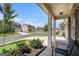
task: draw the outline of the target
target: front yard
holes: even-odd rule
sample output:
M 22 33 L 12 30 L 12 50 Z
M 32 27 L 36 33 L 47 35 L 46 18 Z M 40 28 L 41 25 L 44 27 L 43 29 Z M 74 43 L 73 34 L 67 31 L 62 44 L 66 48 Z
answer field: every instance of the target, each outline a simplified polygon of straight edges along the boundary
M 7 36 L 14 35 L 18 35 L 20 33 L 16 32 L 10 32 L 5 34 Z M 3 37 L 4 35 L 4 34 L 0 34 L 0 37 Z
M 16 42 L 15 42 L 3 45 L 0 46 L 0 53 L 2 53 L 2 50 L 5 49 L 9 50 L 9 48 L 15 49 L 17 46 L 16 44 L 18 41 Z M 26 45 L 30 45 L 30 41 L 28 40 L 20 40 L 23 41 L 25 41 Z M 19 42 L 20 42 L 20 41 L 19 41 Z
M 4 36 L 2 35 L 4 34 L 0 34 L 0 37 Z
M 0 47 L 0 55 L 14 56 L 33 56 L 38 55 L 41 51 L 45 49 L 46 47 L 41 44 L 44 42 L 39 39 L 28 40 L 24 39 L 26 40 L 22 40 L 14 42 L 8 44 L 2 45 Z

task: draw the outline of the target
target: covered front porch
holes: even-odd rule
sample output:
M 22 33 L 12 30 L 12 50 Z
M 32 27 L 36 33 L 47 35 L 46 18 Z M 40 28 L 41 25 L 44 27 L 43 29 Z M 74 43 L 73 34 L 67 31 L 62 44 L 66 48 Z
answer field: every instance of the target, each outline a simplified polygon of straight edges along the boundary
M 66 56 L 61 53 L 56 52 L 57 47 L 58 48 L 67 50 L 67 56 L 74 55 L 76 55 L 77 57 L 78 53 L 78 48 L 75 43 L 76 39 L 77 41 L 79 37 L 78 33 L 79 35 L 79 30 L 78 32 L 79 28 L 78 29 L 79 25 L 79 20 L 78 22 L 79 16 L 79 4 L 69 3 L 38 3 L 37 5 L 45 11 L 46 14 L 47 12 L 48 18 L 48 45 L 46 49 L 39 55 L 42 56 L 61 56 L 59 55 L 64 56 Z M 64 41 L 60 42 L 62 41 L 58 42 L 56 40 L 56 20 L 58 20 L 59 19 L 64 19 L 64 21 L 65 29 L 64 27 L 65 33 L 65 39 L 68 41 L 66 42 L 62 42 Z M 53 28 L 53 34 L 52 33 L 52 26 Z M 53 37 L 52 39 L 52 34 L 53 36 Z M 53 22 L 53 26 L 52 24 Z

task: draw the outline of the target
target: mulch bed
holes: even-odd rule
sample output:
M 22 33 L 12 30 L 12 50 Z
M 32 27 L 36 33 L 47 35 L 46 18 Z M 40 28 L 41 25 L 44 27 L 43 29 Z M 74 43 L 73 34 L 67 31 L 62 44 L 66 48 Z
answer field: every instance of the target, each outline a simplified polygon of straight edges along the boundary
M 45 45 L 43 48 L 37 49 L 33 49 L 33 47 L 31 53 L 28 53 L 27 56 L 38 56 L 46 47 Z

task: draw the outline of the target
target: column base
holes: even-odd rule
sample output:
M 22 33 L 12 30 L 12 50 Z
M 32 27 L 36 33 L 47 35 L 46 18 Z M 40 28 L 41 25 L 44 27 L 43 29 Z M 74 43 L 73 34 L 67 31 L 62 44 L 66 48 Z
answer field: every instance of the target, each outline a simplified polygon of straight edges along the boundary
M 47 47 L 39 56 L 52 56 L 52 48 Z

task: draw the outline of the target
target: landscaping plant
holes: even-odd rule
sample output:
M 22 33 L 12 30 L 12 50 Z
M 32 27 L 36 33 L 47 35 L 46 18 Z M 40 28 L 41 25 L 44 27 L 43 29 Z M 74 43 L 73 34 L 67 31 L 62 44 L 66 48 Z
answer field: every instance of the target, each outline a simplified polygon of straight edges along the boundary
M 31 48 L 27 45 L 26 45 L 24 41 L 21 41 L 16 43 L 17 47 L 22 54 L 26 53 L 30 53 L 31 52 Z
M 20 56 L 21 54 L 21 52 L 17 49 L 12 49 L 10 48 L 9 50 L 3 49 L 3 53 L 4 55 L 13 56 Z
M 37 39 L 33 39 L 30 43 L 31 47 L 37 49 L 42 48 L 44 46 L 42 45 L 43 41 L 42 42 L 39 38 Z
M 17 44 L 16 49 L 9 48 L 7 51 L 7 49 L 3 49 L 3 54 L 9 56 L 17 56 L 26 55 L 28 55 L 26 54 L 31 52 L 31 48 L 27 45 L 26 46 L 25 41 L 18 41 L 17 43 L 16 41 L 16 46 Z

